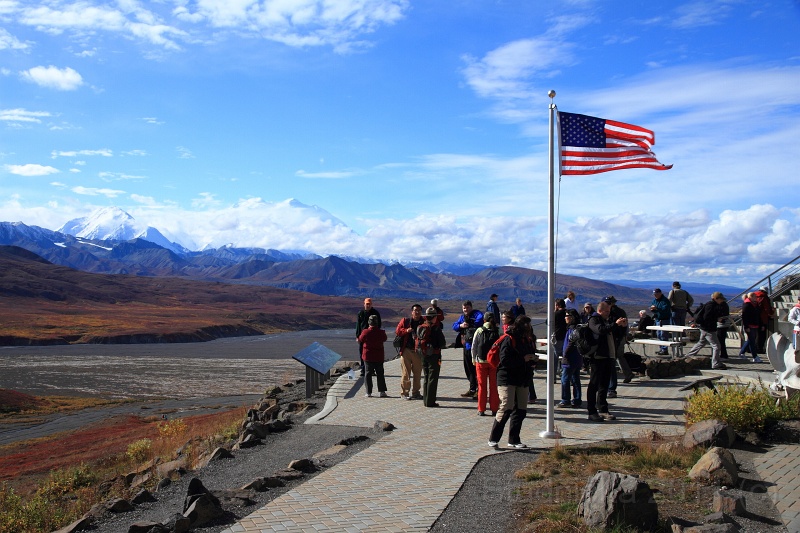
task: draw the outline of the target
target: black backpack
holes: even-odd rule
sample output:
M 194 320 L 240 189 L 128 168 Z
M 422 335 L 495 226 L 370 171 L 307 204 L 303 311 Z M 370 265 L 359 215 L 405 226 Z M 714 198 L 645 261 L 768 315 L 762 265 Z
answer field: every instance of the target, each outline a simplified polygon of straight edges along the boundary
M 573 346 L 575 346 L 581 356 L 586 357 L 591 357 L 597 350 L 597 343 L 591 330 L 587 324 L 578 324 L 571 329 L 569 335 L 569 343 Z
M 709 302 L 706 302 L 697 309 L 694 316 L 695 323 L 703 329 L 708 330 L 716 326 L 717 318 L 714 313 L 713 305 Z

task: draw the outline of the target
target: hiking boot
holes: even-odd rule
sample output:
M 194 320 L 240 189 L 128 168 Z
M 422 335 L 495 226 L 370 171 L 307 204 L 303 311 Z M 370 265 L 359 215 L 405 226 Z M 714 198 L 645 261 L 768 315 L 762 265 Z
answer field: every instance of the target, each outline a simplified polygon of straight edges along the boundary
M 616 417 L 612 414 L 606 412 L 602 412 L 598 414 L 605 420 L 616 420 Z
M 595 422 L 604 422 L 604 418 L 602 417 L 598 414 L 589 414 L 588 416 L 588 420 Z

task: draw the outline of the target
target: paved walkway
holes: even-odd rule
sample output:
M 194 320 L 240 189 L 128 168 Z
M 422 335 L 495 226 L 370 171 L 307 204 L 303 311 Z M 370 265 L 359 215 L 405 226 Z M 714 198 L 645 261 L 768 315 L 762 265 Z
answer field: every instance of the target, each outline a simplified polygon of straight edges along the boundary
M 330 390 L 326 407 L 310 423 L 371 427 L 376 420 L 390 421 L 397 428 L 359 454 L 329 469 L 276 499 L 231 527 L 225 533 L 281 531 L 388 531 L 426 531 L 442 513 L 478 460 L 493 453 L 521 453 L 504 450 L 505 440 L 501 441 L 499 451 L 487 446 L 492 417 L 477 417 L 475 402 L 458 396 L 466 390 L 460 350 L 444 350 L 437 409 L 425 409 L 420 401 L 399 400 L 399 361 L 386 363 L 389 398 L 365 398 L 361 381 L 341 377 Z M 685 377 L 618 385 L 619 398 L 611 400 L 611 410 L 619 420 L 599 424 L 588 422 L 585 410 L 556 410 L 556 429 L 563 437 L 557 440 L 540 438 L 539 433 L 545 429 L 543 397 L 546 385 L 542 375 L 538 375 L 535 384 L 540 401 L 531 407 L 522 428 L 521 441 L 536 449 L 546 449 L 558 443 L 569 445 L 640 436 L 652 430 L 664 435 L 680 434 L 684 430 L 683 399 L 687 393 L 677 390 L 697 378 Z M 775 483 L 770 489 L 790 532 L 800 529 L 800 445 L 774 448 L 758 461 L 758 472 L 765 481 Z M 791 470 L 779 479 L 777 473 Z M 560 384 L 554 389 L 560 394 Z

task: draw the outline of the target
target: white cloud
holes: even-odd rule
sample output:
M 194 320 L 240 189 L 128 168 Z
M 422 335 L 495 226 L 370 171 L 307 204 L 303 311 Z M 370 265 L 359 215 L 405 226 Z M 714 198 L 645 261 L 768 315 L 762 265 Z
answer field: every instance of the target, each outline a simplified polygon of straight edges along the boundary
M 61 69 L 51 65 L 47 67 L 39 66 L 20 72 L 22 79 L 36 84 L 42 87 L 65 91 L 75 90 L 83 84 L 83 80 L 80 74 L 73 69 L 68 67 Z
M 113 151 L 108 149 L 101 149 L 99 150 L 89 150 L 67 151 L 51 151 L 51 158 L 64 157 L 89 156 L 113 157 Z M 86 164 L 82 162 L 79 162 L 75 164 Z
M 51 117 L 50 112 L 36 111 L 30 111 L 19 108 L 15 109 L 8 109 L 0 110 L 0 121 L 30 123 L 41 123 L 41 118 Z
M 7 171 L 12 174 L 29 177 L 37 176 L 41 176 L 59 173 L 60 171 L 54 167 L 35 164 L 25 164 L 23 165 L 4 165 Z
M 192 249 L 226 245 L 312 251 L 321 255 L 334 254 L 407 261 L 447 261 L 519 266 L 546 270 L 547 218 L 523 215 L 499 216 L 461 221 L 452 215 L 422 215 L 411 218 L 368 220 L 369 230 L 361 236 L 324 209 L 291 200 L 270 203 L 259 198 L 244 199 L 233 205 L 223 205 L 205 192 L 190 211 L 166 204 L 148 196 L 129 195 L 135 205 L 122 207 L 139 221 L 175 236 L 177 241 Z M 739 210 L 728 210 L 714 217 L 704 210 L 659 214 L 631 212 L 559 222 L 557 273 L 600 279 L 676 279 L 734 284 L 753 281 L 800 254 L 800 209 L 777 209 L 766 203 Z M 51 228 L 59 227 L 66 220 L 83 216 L 98 206 L 60 206 L 62 216 L 56 221 L 39 208 L 24 209 L 17 197 L 0 205 L 5 217 Z M 75 187 L 73 193 L 113 198 L 125 195 L 124 191 Z
M 29 44 L 21 41 L 11 34 L 6 30 L 4 28 L 0 28 L 0 50 L 24 50 L 29 48 Z
M 30 6 L 21 5 L 16 9 L 10 9 L 8 15 L 16 17 L 16 22 L 53 34 L 68 32 L 84 41 L 93 33 L 101 31 L 131 37 L 164 50 L 180 50 L 183 42 L 211 42 L 224 37 L 226 33 L 243 34 L 284 44 L 291 47 L 330 46 L 341 54 L 370 45 L 362 39 L 382 26 L 394 24 L 405 16 L 411 3 L 407 0 L 305 0 L 262 2 L 255 0 L 199 0 L 192 3 L 181 1 L 171 9 L 169 3 L 141 3 L 129 1 L 97 6 L 83 2 Z M 25 44 L 0 36 L 0 46 L 5 42 L 19 46 Z
M 146 179 L 146 176 L 131 175 L 123 173 L 111 172 L 99 172 L 98 176 L 106 182 L 128 180 L 139 180 Z
M 109 198 L 115 198 L 121 195 L 125 194 L 125 191 L 109 189 L 105 188 L 96 188 L 80 186 L 76 186 L 71 189 L 74 193 L 81 195 L 96 196 L 105 196 Z
M 179 146 L 175 148 L 179 155 L 177 156 L 181 159 L 191 159 L 195 157 L 191 151 L 191 150 L 187 148 L 182 146 Z
M 303 170 L 299 170 L 295 172 L 296 176 L 304 178 L 338 179 L 348 178 L 354 176 L 358 174 L 357 172 L 347 171 L 339 171 L 317 172 L 307 172 Z
M 131 194 L 130 197 L 136 203 L 153 207 L 157 205 L 157 201 L 152 197 L 148 196 L 144 196 L 136 194 Z

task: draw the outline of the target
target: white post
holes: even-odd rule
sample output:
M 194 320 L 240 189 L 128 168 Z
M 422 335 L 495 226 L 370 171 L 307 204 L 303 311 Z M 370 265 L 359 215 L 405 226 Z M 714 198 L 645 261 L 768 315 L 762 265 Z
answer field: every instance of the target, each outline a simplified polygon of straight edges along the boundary
M 555 239 L 554 235 L 555 229 L 554 210 L 555 186 L 555 131 L 556 109 L 553 99 L 556 94 L 554 90 L 549 90 L 548 95 L 551 99 L 549 110 L 549 216 L 548 228 L 549 230 L 548 261 L 547 322 L 547 356 L 546 429 L 540 433 L 540 438 L 561 438 L 560 434 L 554 428 L 554 384 L 557 364 L 554 347 L 550 341 L 553 330 L 554 322 L 555 278 Z

